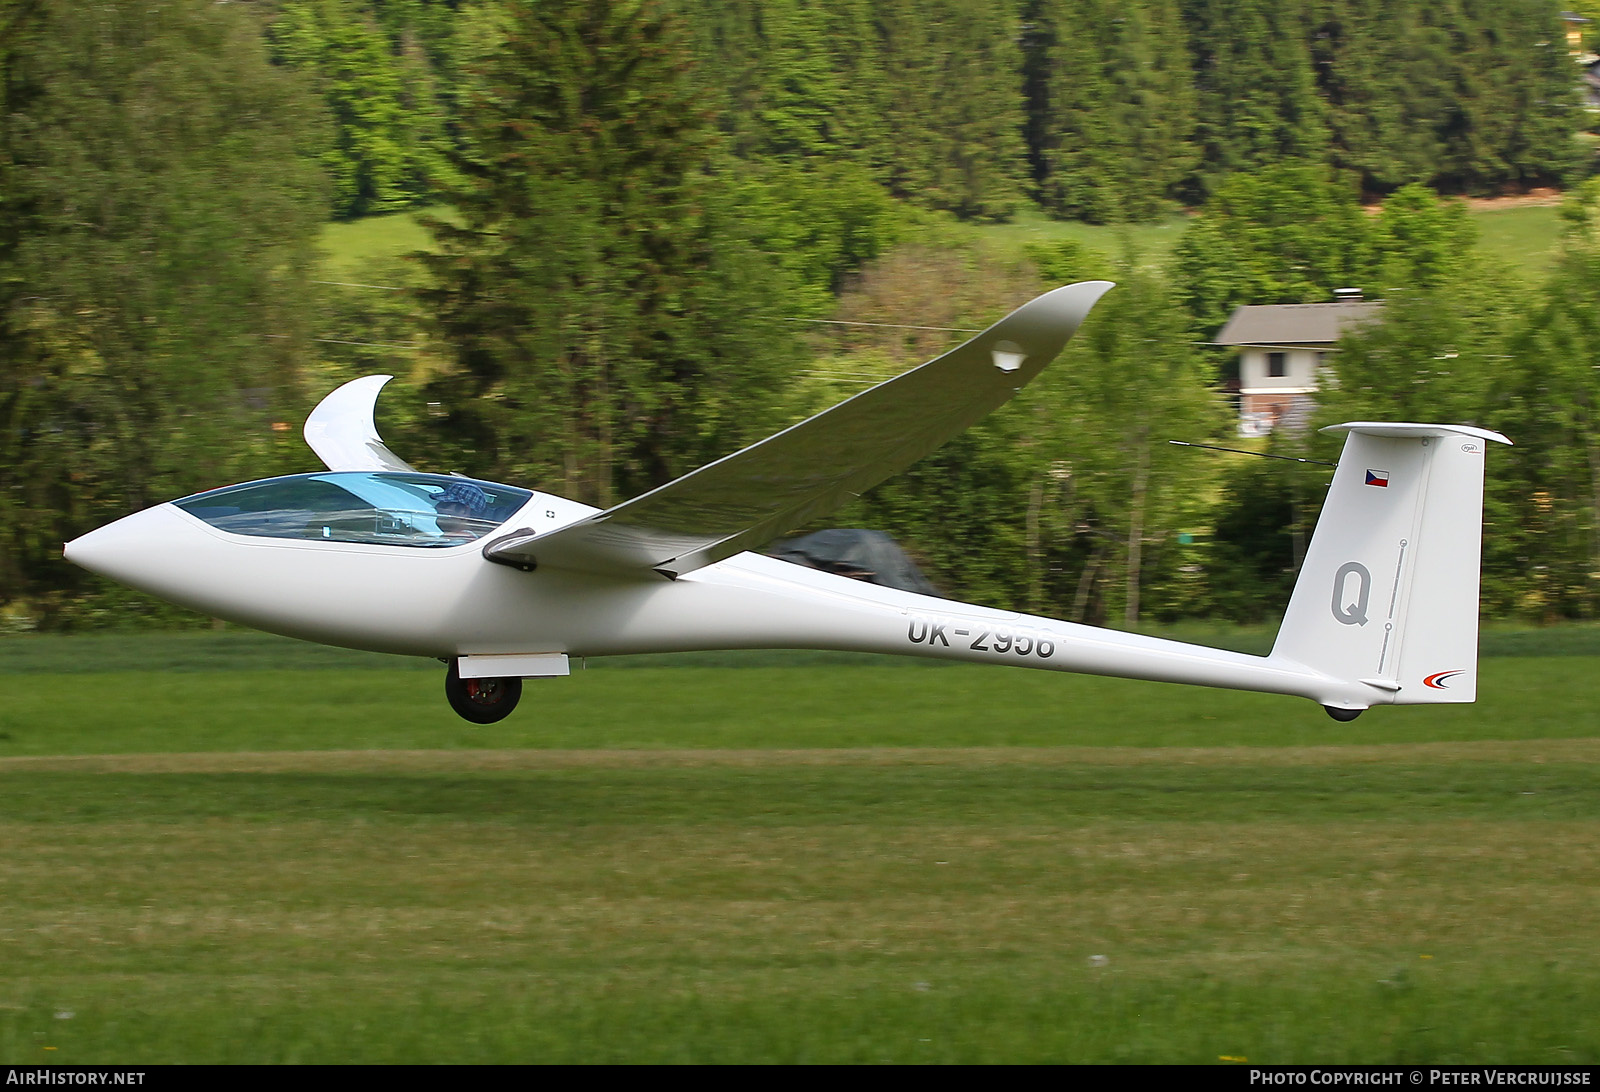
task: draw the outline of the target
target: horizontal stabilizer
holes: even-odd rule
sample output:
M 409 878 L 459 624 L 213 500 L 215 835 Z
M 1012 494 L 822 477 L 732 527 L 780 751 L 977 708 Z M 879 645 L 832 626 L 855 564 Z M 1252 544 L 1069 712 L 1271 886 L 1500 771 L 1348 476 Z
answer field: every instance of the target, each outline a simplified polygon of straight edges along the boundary
M 525 568 L 546 565 L 588 571 L 637 575 L 653 572 L 671 578 L 765 544 L 791 529 L 820 518 L 927 455 L 1010 399 L 1058 355 L 1110 282 L 1091 281 L 1060 288 L 1031 301 L 960 347 L 768 438 L 643 495 L 552 532 L 515 531 L 488 543 L 483 552 L 490 560 Z

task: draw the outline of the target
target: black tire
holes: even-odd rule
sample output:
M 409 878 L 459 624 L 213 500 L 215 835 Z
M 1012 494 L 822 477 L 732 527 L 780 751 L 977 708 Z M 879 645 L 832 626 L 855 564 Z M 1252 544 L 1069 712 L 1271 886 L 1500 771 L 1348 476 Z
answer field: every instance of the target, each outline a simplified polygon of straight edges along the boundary
M 1332 719 L 1339 722 L 1349 722 L 1354 720 L 1365 710 L 1359 709 L 1346 709 L 1329 706 L 1324 706 L 1325 710 Z
M 457 659 L 451 659 L 445 679 L 445 693 L 452 708 L 460 717 L 477 724 L 492 724 L 504 719 L 515 709 L 521 697 L 523 680 L 519 677 L 460 679 Z

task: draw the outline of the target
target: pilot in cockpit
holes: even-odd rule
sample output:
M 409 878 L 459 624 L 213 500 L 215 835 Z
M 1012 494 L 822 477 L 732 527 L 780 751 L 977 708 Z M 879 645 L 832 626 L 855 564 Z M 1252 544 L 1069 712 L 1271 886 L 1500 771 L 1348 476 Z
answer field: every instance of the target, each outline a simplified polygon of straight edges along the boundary
M 434 498 L 437 525 L 443 537 L 463 541 L 471 540 L 481 536 L 491 525 L 485 519 L 490 500 L 482 488 L 469 482 L 459 481 L 450 484 Z

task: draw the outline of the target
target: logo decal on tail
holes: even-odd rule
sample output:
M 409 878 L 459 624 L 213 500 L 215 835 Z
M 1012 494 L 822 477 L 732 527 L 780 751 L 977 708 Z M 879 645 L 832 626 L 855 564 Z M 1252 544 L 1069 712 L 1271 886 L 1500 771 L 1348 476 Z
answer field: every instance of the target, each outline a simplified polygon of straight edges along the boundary
M 1451 679 L 1466 672 L 1462 670 L 1453 670 L 1433 674 L 1423 680 L 1424 685 L 1433 689 L 1448 689 L 1447 683 Z

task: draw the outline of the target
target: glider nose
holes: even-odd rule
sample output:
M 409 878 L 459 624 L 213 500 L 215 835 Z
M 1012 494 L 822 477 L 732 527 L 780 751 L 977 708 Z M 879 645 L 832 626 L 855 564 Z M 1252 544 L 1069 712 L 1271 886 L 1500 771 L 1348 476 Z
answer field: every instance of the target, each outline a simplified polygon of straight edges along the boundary
M 77 565 L 130 586 L 146 590 L 173 569 L 174 524 L 179 519 L 169 505 L 160 505 L 128 516 L 83 535 L 63 545 L 64 556 Z

